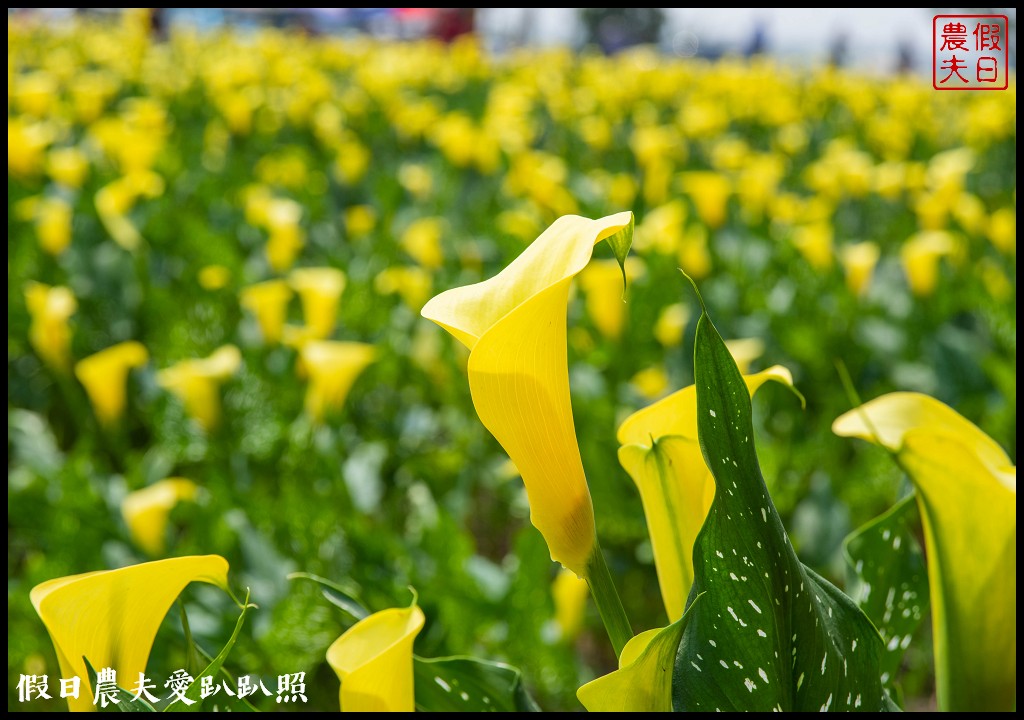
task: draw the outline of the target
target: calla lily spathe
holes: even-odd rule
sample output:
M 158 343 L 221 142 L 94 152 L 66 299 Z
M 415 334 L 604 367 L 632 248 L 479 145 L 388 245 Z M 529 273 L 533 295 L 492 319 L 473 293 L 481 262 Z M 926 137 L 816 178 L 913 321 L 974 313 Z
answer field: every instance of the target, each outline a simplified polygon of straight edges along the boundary
M 1012 710 L 1016 700 L 1016 468 L 998 443 L 947 405 L 920 393 L 899 392 L 881 396 L 837 418 L 832 429 L 839 436 L 858 437 L 893 451 L 914 485 L 924 529 L 931 600 L 939 708 L 943 710 Z
M 161 556 L 166 551 L 166 533 L 170 512 L 181 501 L 194 499 L 198 488 L 194 482 L 185 478 L 173 477 L 161 480 L 146 487 L 128 494 L 121 502 L 121 511 L 133 541 L 152 557 Z
M 669 620 L 674 621 L 682 617 L 693 580 L 693 545 L 707 515 L 716 491 L 713 477 L 705 462 L 698 442 L 697 423 L 696 387 L 691 385 L 631 415 L 620 426 L 618 433 L 620 463 L 637 485 L 647 520 L 661 592 Z M 766 382 L 771 380 L 792 387 L 792 376 L 785 367 L 775 366 L 762 372 L 743 376 L 751 395 Z
M 880 257 L 880 249 L 877 243 L 870 241 L 865 241 L 844 246 L 840 253 L 840 259 L 844 269 L 847 287 L 857 296 L 863 296 L 868 289 L 876 266 Z
M 148 362 L 149 356 L 145 346 L 136 341 L 126 341 L 102 350 L 78 362 L 75 367 L 75 374 L 84 387 L 93 407 L 95 413 L 101 424 L 108 427 L 116 423 L 124 413 L 127 400 L 127 382 L 129 370 L 144 366 Z
M 627 322 L 627 307 L 622 290 L 622 279 L 623 271 L 615 260 L 600 260 L 591 262 L 579 275 L 579 284 L 585 294 L 585 304 L 589 317 L 603 336 L 611 340 L 619 340 Z M 637 257 L 628 257 L 625 263 L 625 272 L 628 284 L 645 273 L 645 264 Z
M 507 267 L 490 280 L 444 292 L 429 301 L 421 314 L 442 326 L 471 350 L 468 366 L 469 382 L 474 404 L 483 424 L 499 441 L 522 474 L 531 506 L 531 520 L 547 541 L 552 558 L 583 577 L 595 546 L 595 524 L 592 504 L 575 435 L 569 392 L 566 337 L 567 302 L 572 278 L 588 264 L 596 243 L 609 238 L 622 260 L 632 236 L 633 213 L 626 212 L 595 220 L 570 215 L 560 218 Z
M 47 629 L 55 648 L 62 677 L 78 676 L 81 680 L 81 692 L 77 698 L 67 698 L 71 711 L 95 711 L 86 658 L 96 671 L 106 667 L 114 668 L 120 682 L 129 685 L 144 671 L 158 630 L 168 610 L 185 586 L 194 581 L 209 583 L 227 590 L 228 562 L 218 555 L 184 557 L 155 561 L 113 570 L 92 572 L 50 580 L 35 586 L 30 593 L 31 602 Z
M 315 421 L 322 421 L 328 412 L 342 407 L 353 384 L 360 374 L 376 357 L 375 347 L 366 343 L 311 340 L 301 344 L 300 356 L 310 381 L 306 396 L 306 410 Z
M 914 295 L 921 297 L 929 296 L 935 291 L 939 277 L 939 261 L 941 257 L 950 255 L 956 249 L 953 237 L 945 231 L 926 231 L 917 234 L 908 239 L 901 249 L 900 256 L 909 287 Z
M 302 305 L 306 326 L 316 338 L 327 338 L 334 331 L 340 299 L 345 287 L 346 281 L 344 273 L 336 268 L 322 267 L 320 268 L 304 268 L 293 270 L 289 277 L 289 283 L 298 295 Z
M 552 584 L 551 592 L 555 608 L 555 622 L 558 628 L 560 640 L 571 641 L 578 635 L 585 621 L 586 603 L 589 592 L 589 587 L 586 581 L 578 577 L 571 571 L 561 567 Z
M 69 320 L 77 309 L 77 302 L 73 293 L 69 288 L 61 286 L 50 286 L 42 283 L 28 282 L 25 288 L 26 307 L 31 318 L 29 333 L 29 341 L 42 360 L 54 370 L 64 373 L 68 371 L 70 363 L 71 330 Z
M 248 286 L 240 292 L 240 304 L 254 315 L 262 333 L 263 341 L 268 344 L 275 344 L 281 341 L 284 325 L 287 318 L 288 306 L 293 294 L 287 283 L 282 280 L 270 280 Z
M 206 430 L 212 429 L 219 421 L 221 412 L 220 385 L 237 372 L 242 362 L 240 351 L 233 345 L 226 345 L 219 348 L 207 358 L 185 360 L 157 373 L 157 381 L 159 385 L 178 397 L 183 403 L 186 413 L 197 420 Z
M 358 622 L 338 638 L 327 650 L 327 660 L 341 682 L 339 697 L 341 710 L 345 712 L 414 712 L 413 642 L 425 623 L 424 612 L 415 604 L 407 608 L 392 608 L 375 613 Z

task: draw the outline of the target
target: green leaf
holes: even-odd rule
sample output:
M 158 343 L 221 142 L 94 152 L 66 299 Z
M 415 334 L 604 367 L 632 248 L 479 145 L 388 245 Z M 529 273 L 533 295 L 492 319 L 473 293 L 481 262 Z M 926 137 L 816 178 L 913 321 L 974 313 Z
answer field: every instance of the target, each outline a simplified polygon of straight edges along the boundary
M 146 700 L 141 697 L 136 701 L 134 694 L 117 685 L 116 692 L 117 703 L 109 704 L 106 709 L 100 709 L 100 711 L 113 712 L 157 712 L 156 708 Z M 97 673 L 87 658 L 82 656 L 89 673 L 91 685 L 94 688 L 98 687 L 97 678 Z
M 704 312 L 698 323 L 695 343 L 698 437 L 704 457 L 715 478 L 716 492 L 708 517 L 696 540 L 694 550 L 694 581 L 689 601 L 706 592 L 692 614 L 677 656 L 673 684 L 673 708 L 682 711 L 756 711 L 881 710 L 892 706 L 880 682 L 881 639 L 869 620 L 845 594 L 799 562 L 768 492 L 754 451 L 750 396 L 737 367 L 717 330 Z
M 605 239 L 613 251 L 622 273 L 624 287 L 626 284 L 626 274 L 624 265 L 632 244 L 635 224 L 635 218 L 631 212 L 629 224 Z
M 912 493 L 880 516 L 868 522 L 849 536 L 844 543 L 845 554 L 853 575 L 850 584 L 851 596 L 879 631 L 885 647 L 881 663 L 883 685 L 890 687 L 912 637 L 928 611 L 928 580 L 923 553 L 912 529 L 920 521 L 914 497 Z
M 236 643 L 248 612 L 250 608 L 256 608 L 256 605 L 249 603 L 249 592 L 247 591 L 245 600 L 242 604 L 242 611 L 239 616 L 231 636 L 218 654 L 194 680 L 185 692 L 185 697 L 196 702 L 190 705 L 185 703 L 181 700 L 176 700 L 164 708 L 164 712 L 194 712 L 204 710 L 204 701 L 201 697 L 201 681 L 204 676 L 216 676 L 221 670 L 225 661 Z
M 535 712 L 541 710 L 525 690 L 520 670 L 510 666 L 470 657 L 455 656 L 429 659 L 414 657 L 414 682 L 416 706 L 419 711 L 442 712 Z
M 323 596 L 330 602 L 344 611 L 357 621 L 368 617 L 370 613 L 358 599 L 358 589 L 353 585 L 345 585 L 314 574 L 303 572 L 293 572 L 286 577 L 290 580 L 303 579 L 314 581 L 320 585 Z

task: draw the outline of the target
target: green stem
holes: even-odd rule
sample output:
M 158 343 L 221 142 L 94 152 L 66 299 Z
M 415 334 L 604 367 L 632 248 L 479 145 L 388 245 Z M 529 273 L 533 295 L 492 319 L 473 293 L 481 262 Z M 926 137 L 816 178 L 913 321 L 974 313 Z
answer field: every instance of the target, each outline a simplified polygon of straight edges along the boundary
M 628 640 L 633 637 L 632 629 L 612 580 L 599 543 L 595 541 L 594 550 L 586 569 L 587 575 L 586 579 L 617 657 L 620 653 Z

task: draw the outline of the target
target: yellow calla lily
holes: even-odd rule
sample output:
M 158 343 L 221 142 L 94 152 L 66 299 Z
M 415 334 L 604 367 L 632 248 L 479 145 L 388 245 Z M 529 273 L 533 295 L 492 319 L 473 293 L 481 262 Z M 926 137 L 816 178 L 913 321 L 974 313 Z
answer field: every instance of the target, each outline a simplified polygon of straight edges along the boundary
M 825 271 L 832 267 L 833 261 L 833 228 L 829 222 L 817 222 L 795 228 L 793 232 L 793 243 L 796 248 L 813 268 L 820 271 Z
M 68 697 L 69 709 L 73 711 L 95 711 L 86 658 L 96 671 L 109 666 L 114 669 L 120 682 L 128 685 L 136 680 L 145 669 L 156 634 L 168 610 L 185 586 L 194 581 L 210 583 L 227 590 L 228 562 L 218 555 L 184 557 L 155 561 L 113 570 L 92 572 L 50 580 L 34 587 L 30 594 L 31 601 L 51 637 L 58 659 L 62 677 L 79 676 L 82 688 L 78 698 Z
M 265 226 L 269 234 L 266 246 L 266 255 L 270 268 L 276 272 L 282 272 L 290 268 L 305 243 L 305 234 L 300 224 L 302 216 L 302 207 L 295 201 L 283 198 L 272 198 L 267 201 L 265 209 Z
M 200 269 L 197 275 L 197 280 L 202 288 L 209 291 L 215 291 L 226 287 L 231 280 L 231 270 L 223 265 L 215 264 L 205 266 Z
M 293 293 L 287 282 L 280 280 L 271 280 L 247 286 L 240 293 L 240 303 L 243 307 L 253 313 L 258 323 L 265 343 L 274 344 L 281 341 L 283 329 L 287 316 L 287 307 Z
M 194 482 L 185 478 L 175 477 L 163 479 L 144 488 L 130 493 L 122 500 L 121 511 L 129 531 L 135 543 L 151 556 L 161 556 L 166 551 L 166 531 L 170 512 L 181 500 L 194 500 L 198 488 Z
M 932 295 L 938 282 L 939 258 L 951 254 L 954 249 L 953 238 L 945 231 L 926 231 L 917 234 L 907 240 L 903 246 L 900 255 L 909 286 L 914 295 L 921 297 Z
M 656 365 L 638 371 L 631 379 L 631 384 L 646 400 L 653 400 L 664 395 L 669 388 L 669 378 L 663 366 Z
M 595 526 L 592 504 L 576 439 L 569 394 L 565 320 L 571 279 L 589 263 L 595 243 L 623 232 L 632 235 L 633 213 L 626 212 L 596 220 L 573 216 L 559 218 L 513 262 L 493 278 L 477 284 L 449 290 L 428 301 L 421 314 L 442 326 L 471 350 L 468 368 L 471 395 L 482 422 L 502 445 L 521 472 L 529 498 L 532 522 L 545 538 L 553 559 L 583 576 L 595 546 Z
M 1015 253 L 1016 243 L 1016 222 L 1015 209 L 1011 207 L 1005 207 L 996 210 L 990 215 L 987 231 L 987 235 L 995 247 L 1005 253 Z
M 741 338 L 726 340 L 725 344 L 737 365 L 740 372 L 744 374 L 749 372 L 750 365 L 762 355 L 765 349 L 764 342 L 759 338 Z
M 846 283 L 851 292 L 858 296 L 863 296 L 869 287 L 874 270 L 880 257 L 880 249 L 876 242 L 866 241 L 844 246 L 840 253 L 840 259 L 845 272 Z
M 728 198 L 732 192 L 732 182 L 724 175 L 711 171 L 692 171 L 679 174 L 684 192 L 691 197 L 698 215 L 705 225 L 713 229 L 720 227 L 726 220 Z
M 357 623 L 344 633 L 328 648 L 326 658 L 341 682 L 339 697 L 341 710 L 347 712 L 411 712 L 415 711 L 413 673 L 413 644 L 425 621 L 424 613 L 416 604 L 406 608 L 392 608 L 375 613 Z
M 69 319 L 77 311 L 77 302 L 70 289 L 62 286 L 51 286 L 35 282 L 28 282 L 25 288 L 26 307 L 31 318 L 29 341 L 44 362 L 54 370 L 65 372 L 69 369 L 71 333 Z
M 682 616 L 693 579 L 693 543 L 704 522 L 715 494 L 714 480 L 704 461 L 698 442 L 697 423 L 696 387 L 691 385 L 629 416 L 619 428 L 617 437 L 621 446 L 618 453 L 620 463 L 637 485 L 647 520 L 661 592 L 669 619 L 675 621 Z M 744 378 L 751 396 L 766 382 L 770 380 L 792 387 L 792 376 L 785 367 L 776 366 Z
M 299 296 L 302 306 L 306 325 L 317 338 L 327 338 L 334 330 L 340 298 L 345 287 L 346 281 L 344 273 L 336 268 L 324 267 L 320 268 L 305 268 L 293 270 L 289 277 L 289 283 Z
M 432 217 L 417 219 L 403 233 L 400 242 L 403 249 L 421 266 L 428 269 L 438 269 L 443 265 L 444 257 L 441 239 L 445 226 L 442 218 Z
M 619 669 L 581 686 L 577 691 L 577 698 L 589 712 L 672 712 L 672 680 L 676 656 L 686 623 L 686 619 L 681 618 L 665 628 L 656 628 L 639 633 L 627 642 L 619 658 Z
M 374 288 L 378 293 L 388 295 L 396 293 L 400 296 L 405 305 L 415 312 L 419 312 L 425 303 L 429 299 L 432 288 L 432 277 L 430 273 L 422 268 L 413 266 L 387 267 L 374 278 Z
M 75 367 L 75 374 L 84 387 L 93 407 L 95 413 L 101 424 L 111 426 L 121 418 L 125 410 L 127 377 L 130 370 L 145 365 L 149 359 L 148 351 L 141 343 L 134 341 L 127 341 L 102 350 L 78 362 Z
M 349 236 L 355 238 L 362 237 L 368 234 L 374 229 L 377 219 L 377 214 L 373 207 L 368 205 L 355 205 L 346 209 L 344 213 L 345 227 Z
M 627 317 L 627 307 L 622 289 L 622 270 L 615 260 L 592 261 L 579 275 L 579 283 L 584 291 L 586 308 L 589 316 L 596 327 L 607 339 L 616 340 L 621 336 Z M 645 265 L 639 258 L 629 257 L 625 263 L 625 272 L 628 284 L 645 273 Z
M 72 209 L 69 203 L 59 198 L 51 197 L 42 199 L 36 209 L 35 227 L 40 246 L 45 252 L 53 256 L 60 255 L 70 244 L 72 237 Z
M 85 154 L 76 147 L 53 148 L 47 155 L 47 172 L 56 182 L 71 188 L 80 188 L 88 174 L 89 162 Z
M 582 629 L 585 618 L 586 602 L 589 592 L 588 584 L 571 571 L 561 567 L 553 582 L 551 590 L 555 608 L 555 622 L 558 627 L 561 639 L 566 641 L 574 639 Z M 518 476 L 517 470 L 514 476 Z
M 691 315 L 689 308 L 681 302 L 664 307 L 659 315 L 654 328 L 653 334 L 660 344 L 667 348 L 679 345 L 682 339 L 683 333 Z
M 209 430 L 216 426 L 220 418 L 221 405 L 219 393 L 220 385 L 237 371 L 241 364 L 241 355 L 237 347 L 229 344 L 218 349 L 207 358 L 185 360 L 157 373 L 157 381 L 159 385 L 178 397 L 184 405 L 186 413 L 200 422 L 204 429 Z
M 327 412 L 342 407 L 353 384 L 359 375 L 376 357 L 375 347 L 365 343 L 313 340 L 304 343 L 299 352 L 310 381 L 306 396 L 306 409 L 314 420 L 322 421 Z
M 999 444 L 953 409 L 927 395 L 899 392 L 881 396 L 837 418 L 832 431 L 841 436 L 862 438 L 893 451 L 915 486 L 925 535 L 933 624 L 939 708 L 958 711 L 1012 710 L 1016 703 L 1016 468 Z

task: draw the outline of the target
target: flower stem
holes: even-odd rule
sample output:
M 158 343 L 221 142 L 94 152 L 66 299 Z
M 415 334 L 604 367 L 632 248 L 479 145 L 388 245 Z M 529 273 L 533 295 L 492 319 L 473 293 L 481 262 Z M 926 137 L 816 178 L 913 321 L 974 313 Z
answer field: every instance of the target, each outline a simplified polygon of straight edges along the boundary
M 612 580 L 599 543 L 595 543 L 594 550 L 586 569 L 587 573 L 586 579 L 617 657 L 620 653 L 628 640 L 633 637 L 632 629 Z

